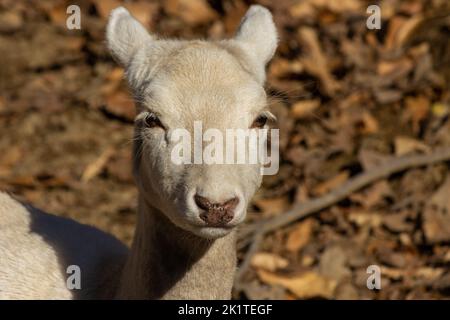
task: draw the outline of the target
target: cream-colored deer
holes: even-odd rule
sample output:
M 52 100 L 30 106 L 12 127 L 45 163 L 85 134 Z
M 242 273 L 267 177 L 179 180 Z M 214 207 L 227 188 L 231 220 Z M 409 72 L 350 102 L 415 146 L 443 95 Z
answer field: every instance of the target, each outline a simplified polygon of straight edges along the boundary
M 234 39 L 219 41 L 199 41 L 157 40 L 122 7 L 112 11 L 107 28 L 107 45 L 113 56 L 125 69 L 128 82 L 136 100 L 137 115 L 135 128 L 134 173 L 139 192 L 138 219 L 134 240 L 130 251 L 113 237 L 95 229 L 70 220 L 50 215 L 16 201 L 4 193 L 0 193 L 0 299 L 70 299 L 74 298 L 163 299 L 230 299 L 236 264 L 235 229 L 245 218 L 247 205 L 261 182 L 260 165 L 250 164 L 229 165 L 211 164 L 174 164 L 170 155 L 175 143 L 168 137 L 175 128 L 183 128 L 191 132 L 195 121 L 201 121 L 204 129 L 215 128 L 223 132 L 228 128 L 264 128 L 268 115 L 264 85 L 266 64 L 273 56 L 277 43 L 277 34 L 270 12 L 261 6 L 252 6 L 244 17 Z M 79 265 L 81 273 L 81 289 L 67 289 L 67 268 L 71 265 Z

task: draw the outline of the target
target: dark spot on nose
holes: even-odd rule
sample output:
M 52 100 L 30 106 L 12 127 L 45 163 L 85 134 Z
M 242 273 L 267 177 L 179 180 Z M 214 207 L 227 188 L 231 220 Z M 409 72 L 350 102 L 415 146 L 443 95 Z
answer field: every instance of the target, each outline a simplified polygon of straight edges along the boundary
M 224 202 L 220 203 L 214 203 L 207 198 L 196 194 L 194 198 L 196 204 L 202 211 L 200 217 L 208 226 L 213 227 L 223 227 L 233 219 L 234 215 L 234 211 L 239 202 L 239 198 L 235 197 Z

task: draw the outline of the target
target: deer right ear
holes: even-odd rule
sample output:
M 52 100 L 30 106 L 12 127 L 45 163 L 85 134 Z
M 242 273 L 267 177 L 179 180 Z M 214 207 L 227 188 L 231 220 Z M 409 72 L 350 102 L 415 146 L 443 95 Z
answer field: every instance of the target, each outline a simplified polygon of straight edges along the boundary
M 128 66 L 136 52 L 146 43 L 150 42 L 152 38 L 145 28 L 123 7 L 118 7 L 111 12 L 107 26 L 106 31 L 107 45 L 113 57 L 121 64 L 125 67 Z

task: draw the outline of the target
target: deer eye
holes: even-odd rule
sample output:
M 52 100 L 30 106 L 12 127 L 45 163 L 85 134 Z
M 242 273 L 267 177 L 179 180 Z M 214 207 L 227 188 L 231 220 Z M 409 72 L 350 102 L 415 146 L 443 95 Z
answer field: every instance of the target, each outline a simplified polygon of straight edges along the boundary
M 144 123 L 147 128 L 152 128 L 159 127 L 163 129 L 164 129 L 164 127 L 157 116 L 155 114 L 151 113 L 148 113 L 143 120 Z
M 264 115 L 259 115 L 253 122 L 250 128 L 263 128 L 266 124 L 268 120 L 268 117 Z

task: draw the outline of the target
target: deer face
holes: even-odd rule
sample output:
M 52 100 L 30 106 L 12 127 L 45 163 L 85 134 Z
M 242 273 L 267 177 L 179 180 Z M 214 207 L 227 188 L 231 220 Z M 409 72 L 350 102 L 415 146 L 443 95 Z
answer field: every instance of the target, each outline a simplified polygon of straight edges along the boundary
M 112 54 L 126 69 L 127 78 L 136 100 L 137 110 L 134 153 L 134 171 L 137 184 L 141 194 L 148 203 L 162 211 L 174 224 L 199 236 L 207 238 L 217 238 L 225 235 L 245 219 L 247 205 L 261 182 L 260 164 L 236 161 L 239 155 L 234 134 L 259 130 L 266 126 L 265 121 L 272 116 L 266 109 L 266 96 L 262 86 L 265 79 L 264 68 L 276 49 L 277 36 L 270 13 L 260 6 L 252 6 L 246 14 L 234 39 L 217 42 L 195 41 L 170 41 L 156 40 L 122 7 L 112 12 L 107 29 L 108 46 Z M 222 146 L 208 150 L 208 145 L 222 138 Z M 205 161 L 204 154 L 215 156 L 214 161 Z M 234 140 L 234 147 L 227 148 L 228 139 Z M 179 148 L 183 146 L 181 163 Z

